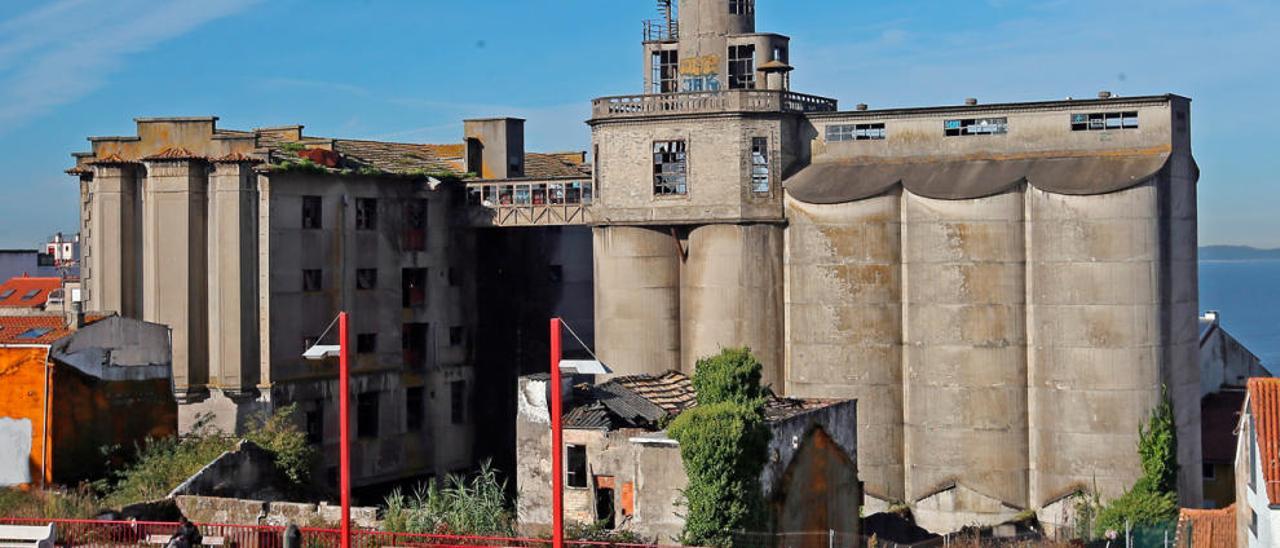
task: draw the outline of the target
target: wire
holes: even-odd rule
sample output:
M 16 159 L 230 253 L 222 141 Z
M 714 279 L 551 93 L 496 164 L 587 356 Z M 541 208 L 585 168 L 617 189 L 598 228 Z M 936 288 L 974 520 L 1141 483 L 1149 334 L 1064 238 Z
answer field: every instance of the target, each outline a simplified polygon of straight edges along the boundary
M 571 335 L 586 351 L 591 357 L 597 361 L 600 361 L 598 357 L 592 350 L 576 333 L 568 323 L 563 318 L 559 321 Z
M 321 343 L 324 339 L 327 334 L 333 327 L 341 316 L 339 313 L 339 316 L 335 316 L 334 318 L 325 330 L 316 338 L 316 342 L 312 345 L 312 349 L 313 348 Z M 310 350 L 310 348 L 307 349 Z

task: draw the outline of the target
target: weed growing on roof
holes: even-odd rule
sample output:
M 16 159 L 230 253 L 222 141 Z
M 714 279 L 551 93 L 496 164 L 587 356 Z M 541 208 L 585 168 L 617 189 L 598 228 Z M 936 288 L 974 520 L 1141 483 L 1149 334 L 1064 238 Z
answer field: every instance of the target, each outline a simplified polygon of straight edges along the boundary
M 698 405 L 680 414 L 671 424 L 668 434 L 680 444 L 681 456 L 690 481 L 684 495 L 688 512 L 681 542 L 689 545 L 708 546 L 729 546 L 734 532 L 758 529 L 765 521 L 765 510 L 759 477 L 767 461 L 768 444 L 772 436 L 765 421 L 766 390 L 760 386 L 762 366 L 748 348 L 725 349 L 719 355 L 698 361 L 693 383 L 698 392 Z
M 273 164 L 270 169 L 275 172 L 288 173 L 301 173 L 326 174 L 330 172 L 329 169 L 309 159 L 301 158 L 296 159 L 287 159 L 278 164 Z

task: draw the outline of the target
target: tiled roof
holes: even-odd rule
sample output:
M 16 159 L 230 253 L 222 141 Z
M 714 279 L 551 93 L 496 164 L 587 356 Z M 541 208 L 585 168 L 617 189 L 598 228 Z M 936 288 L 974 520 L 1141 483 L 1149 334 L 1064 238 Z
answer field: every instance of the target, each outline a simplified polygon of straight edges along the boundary
M 589 164 L 577 161 L 573 156 L 577 153 L 555 153 L 551 154 L 535 153 L 526 153 L 525 160 L 525 176 L 529 178 L 574 177 L 585 177 L 591 174 Z
M 113 153 L 105 157 L 93 160 L 89 163 L 96 165 L 117 165 L 136 164 L 138 161 L 124 158 L 117 154 Z
M 213 159 L 212 162 L 217 163 L 258 163 L 263 160 L 238 152 L 234 152 L 227 155 Z
M 441 157 L 437 146 L 430 145 L 352 140 L 335 140 L 333 146 L 334 150 L 358 164 L 391 173 L 406 174 L 417 172 L 437 172 L 461 175 L 454 165 Z
M 1234 504 L 1226 508 L 1213 510 L 1183 509 L 1180 512 L 1175 546 L 1188 546 L 1192 548 L 1235 548 L 1237 543 L 1236 530 L 1236 512 Z M 1189 528 L 1190 543 L 1186 542 Z
M 1205 396 L 1202 400 L 1201 407 L 1202 458 L 1206 463 L 1229 464 L 1234 462 L 1237 445 L 1236 429 L 1245 398 L 1245 392 L 1241 390 L 1225 390 Z
M 782 398 L 775 397 L 768 401 L 765 412 L 766 420 L 772 422 L 783 420 L 815 410 L 825 408 L 841 402 L 843 400 L 825 399 L 804 399 Z
M 594 402 L 589 404 L 577 406 L 566 412 L 561 422 L 565 428 L 584 430 L 611 430 L 625 425 L 615 421 L 614 415 L 599 402 Z
M 61 288 L 62 282 L 61 278 L 35 277 L 15 277 L 0 285 L 0 307 L 11 308 L 37 308 L 45 305 L 50 293 Z
M 151 161 L 173 161 L 196 160 L 202 160 L 206 158 L 185 148 L 179 147 L 170 147 L 164 149 L 157 153 L 144 158 L 144 160 Z
M 1253 417 L 1264 481 L 1267 487 L 1267 494 L 1271 505 L 1280 504 L 1280 379 L 1272 378 L 1251 378 L 1248 382 L 1248 396 Z
M 0 344 L 50 344 L 69 333 L 66 323 L 66 319 L 60 315 L 48 315 L 44 316 L 0 316 Z

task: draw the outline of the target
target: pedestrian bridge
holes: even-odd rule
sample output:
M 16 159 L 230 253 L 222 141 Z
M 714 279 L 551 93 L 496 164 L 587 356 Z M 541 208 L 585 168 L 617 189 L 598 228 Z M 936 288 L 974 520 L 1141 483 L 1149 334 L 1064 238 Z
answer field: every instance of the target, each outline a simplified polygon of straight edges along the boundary
M 591 223 L 590 209 L 594 196 L 591 178 L 555 178 L 549 179 L 489 180 L 466 183 L 467 223 L 473 227 L 559 226 L 586 225 Z

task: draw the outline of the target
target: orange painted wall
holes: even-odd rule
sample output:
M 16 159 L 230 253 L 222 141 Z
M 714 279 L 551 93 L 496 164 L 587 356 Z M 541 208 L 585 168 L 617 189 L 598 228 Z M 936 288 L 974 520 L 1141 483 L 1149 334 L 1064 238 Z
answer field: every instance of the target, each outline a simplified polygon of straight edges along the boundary
M 0 416 L 18 420 L 25 419 L 31 421 L 32 431 L 30 474 L 33 482 L 37 482 L 40 476 L 41 463 L 43 420 L 45 363 L 47 354 L 47 348 L 0 348 Z

